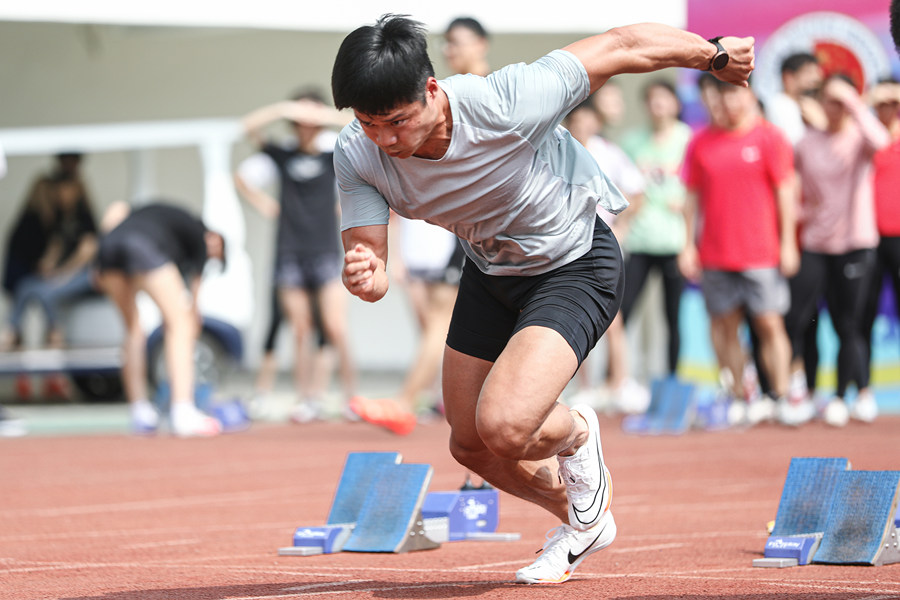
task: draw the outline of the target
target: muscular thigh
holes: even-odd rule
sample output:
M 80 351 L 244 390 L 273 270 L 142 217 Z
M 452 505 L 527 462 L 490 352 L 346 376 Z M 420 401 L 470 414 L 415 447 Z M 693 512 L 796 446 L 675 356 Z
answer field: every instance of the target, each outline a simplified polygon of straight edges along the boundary
M 617 313 L 624 286 L 624 278 L 621 252 L 608 227 L 598 219 L 592 249 L 582 257 L 568 264 L 541 275 L 496 277 L 483 274 L 469 262 L 464 269 L 448 337 L 448 345 L 458 351 L 491 362 L 496 361 L 514 335 L 530 327 L 543 327 L 556 332 L 569 345 L 579 365 L 609 326 Z

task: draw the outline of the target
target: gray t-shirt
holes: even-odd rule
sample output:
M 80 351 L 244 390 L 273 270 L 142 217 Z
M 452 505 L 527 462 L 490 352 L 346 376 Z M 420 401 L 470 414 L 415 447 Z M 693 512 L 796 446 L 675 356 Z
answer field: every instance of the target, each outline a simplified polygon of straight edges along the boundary
M 342 130 L 335 149 L 335 164 L 342 210 L 342 229 L 388 223 L 390 208 L 406 218 L 419 219 L 444 227 L 461 238 L 469 259 L 484 273 L 492 275 L 538 275 L 571 262 L 585 254 L 591 246 L 598 202 L 606 210 L 618 214 L 628 203 L 597 165 L 592 156 L 558 123 L 590 93 L 589 77 L 580 61 L 568 51 L 556 50 L 531 64 L 513 64 L 486 77 L 459 75 L 438 82 L 448 96 L 453 120 L 450 145 L 444 156 L 436 160 L 413 157 L 402 159 L 389 157 L 367 138 L 356 120 Z

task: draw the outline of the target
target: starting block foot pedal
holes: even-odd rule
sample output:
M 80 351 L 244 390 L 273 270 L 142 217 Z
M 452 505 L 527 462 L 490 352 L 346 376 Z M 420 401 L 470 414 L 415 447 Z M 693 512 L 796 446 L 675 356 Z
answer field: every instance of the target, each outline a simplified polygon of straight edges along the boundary
M 772 532 L 772 536 L 793 536 L 820 533 L 825 530 L 828 512 L 833 500 L 840 475 L 846 473 L 851 465 L 846 458 L 795 458 L 791 460 L 778 508 L 774 527 Z
M 278 549 L 278 556 L 310 556 L 323 554 L 322 549 L 308 546 L 290 546 L 288 547 L 283 547 Z
M 818 533 L 809 535 L 787 536 L 770 536 L 767 541 L 764 553 L 765 559 L 786 559 L 794 563 L 790 565 L 786 564 L 778 566 L 787 566 L 806 565 L 810 563 L 820 544 L 823 534 Z M 756 566 L 774 566 L 770 564 L 757 564 L 757 559 L 752 563 Z
M 402 459 L 401 454 L 394 452 L 356 452 L 348 454 L 326 523 L 327 525 L 348 524 L 356 523 L 361 509 L 368 493 L 373 480 L 380 467 L 398 465 Z
M 797 566 L 799 564 L 797 559 L 793 558 L 762 558 L 753 560 L 753 567 L 772 568 L 784 568 Z
M 325 525 L 327 526 L 303 527 L 298 527 L 295 531 L 293 538 L 293 548 L 309 548 L 309 554 L 304 554 L 299 549 L 295 555 L 326 554 L 338 552 L 342 550 L 353 529 L 353 525 Z
M 422 507 L 433 470 L 429 464 L 398 464 L 381 466 L 377 471 L 361 508 L 356 526 L 343 548 L 347 552 L 392 552 L 396 553 L 437 548 L 441 545 L 426 536 Z
M 821 546 L 815 556 L 815 562 L 838 564 L 866 564 L 878 566 L 900 562 L 900 542 L 895 522 L 895 516 L 900 498 L 900 471 L 851 471 L 841 474 L 826 521 L 825 533 Z

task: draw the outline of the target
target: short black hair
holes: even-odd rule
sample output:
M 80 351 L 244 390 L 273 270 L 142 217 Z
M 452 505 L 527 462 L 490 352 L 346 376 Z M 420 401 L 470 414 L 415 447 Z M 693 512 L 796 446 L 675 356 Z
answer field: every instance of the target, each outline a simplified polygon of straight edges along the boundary
M 489 34 L 479 21 L 471 17 L 457 17 L 451 21 L 447 28 L 445 33 L 448 33 L 456 27 L 462 27 L 468 29 L 482 39 L 489 39 Z
M 816 56 L 807 52 L 798 52 L 788 56 L 782 61 L 780 73 L 784 74 L 789 73 L 794 74 L 804 67 L 810 64 L 818 64 L 818 60 Z
M 890 8 L 890 27 L 893 40 L 896 49 L 900 52 L 900 0 L 892 0 Z
M 386 113 L 399 105 L 425 99 L 425 85 L 429 78 L 434 76 L 434 69 L 427 52 L 427 37 L 424 25 L 403 15 L 385 14 L 374 25 L 361 27 L 353 31 L 343 40 L 336 57 L 332 74 L 332 93 L 336 109 L 352 108 L 363 113 L 377 115 Z

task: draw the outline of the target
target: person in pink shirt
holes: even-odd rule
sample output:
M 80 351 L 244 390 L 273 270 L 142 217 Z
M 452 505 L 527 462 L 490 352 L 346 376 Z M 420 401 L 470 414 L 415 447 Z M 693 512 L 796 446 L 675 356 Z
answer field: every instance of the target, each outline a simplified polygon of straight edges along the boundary
M 801 189 L 800 228 L 801 268 L 791 282 L 792 305 L 786 319 L 795 357 L 802 355 L 802 333 L 811 318 L 815 317 L 817 302 L 824 297 L 840 342 L 837 369 L 837 387 L 835 396 L 826 406 L 824 418 L 831 425 L 843 427 L 851 416 L 866 421 L 871 421 L 875 402 L 869 389 L 868 340 L 863 327 L 864 311 L 874 267 L 879 236 L 876 226 L 872 184 L 872 163 L 875 152 L 889 144 L 890 138 L 887 131 L 865 104 L 853 84 L 842 75 L 833 75 L 825 81 L 820 97 L 827 121 L 826 130 L 809 129 L 795 148 L 795 161 Z M 848 386 L 855 383 L 859 394 L 851 412 L 844 401 Z
M 791 147 L 783 133 L 760 116 L 756 97 L 750 89 L 719 85 L 721 116 L 710 126 L 697 132 L 689 144 L 684 163 L 684 177 L 688 192 L 685 208 L 688 243 L 679 257 L 679 264 L 687 279 L 702 279 L 702 290 L 711 322 L 711 337 L 720 368 L 729 375 L 734 400 L 729 410 L 729 422 L 733 424 L 755 423 L 775 418 L 776 406 L 772 399 L 763 398 L 749 404 L 741 379 L 746 360 L 739 336 L 739 328 L 748 314 L 760 340 L 763 365 L 779 404 L 786 404 L 789 375 L 790 345 L 784 326 L 783 315 L 790 303 L 786 277 L 795 273 L 799 260 L 794 233 L 795 223 L 792 191 L 794 174 Z

